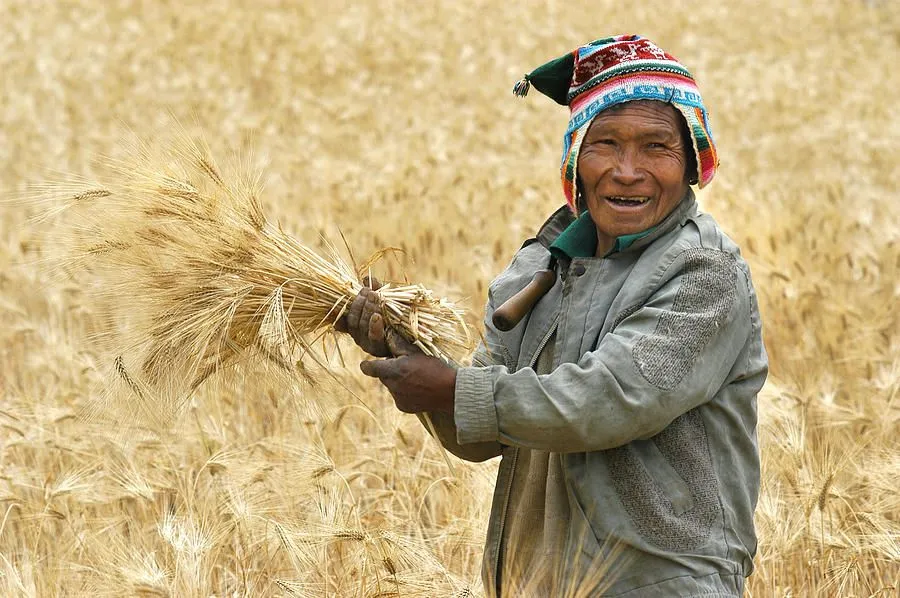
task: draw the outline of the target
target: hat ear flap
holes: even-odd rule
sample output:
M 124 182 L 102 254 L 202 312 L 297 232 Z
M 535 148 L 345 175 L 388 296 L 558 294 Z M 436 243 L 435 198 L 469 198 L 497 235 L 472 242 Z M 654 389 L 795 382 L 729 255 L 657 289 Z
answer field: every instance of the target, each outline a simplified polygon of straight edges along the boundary
M 535 69 L 514 87 L 514 93 L 519 96 L 525 96 L 531 86 L 561 105 L 568 105 L 568 94 L 574 73 L 575 58 L 576 52 L 572 52 L 550 61 Z
M 588 211 L 587 201 L 583 183 L 579 175 L 576 178 L 576 209 L 575 211 L 576 215 L 580 215 L 587 211 Z

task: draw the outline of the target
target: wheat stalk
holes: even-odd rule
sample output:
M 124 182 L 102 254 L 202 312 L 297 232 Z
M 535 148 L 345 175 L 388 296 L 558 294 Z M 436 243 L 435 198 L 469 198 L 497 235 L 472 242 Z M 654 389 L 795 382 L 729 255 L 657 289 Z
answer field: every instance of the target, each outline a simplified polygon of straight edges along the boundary
M 211 375 L 244 361 L 260 361 L 309 379 L 304 359 L 323 364 L 312 346 L 335 331 L 333 327 L 362 288 L 361 278 L 384 250 L 356 269 L 350 266 L 330 243 L 322 256 L 265 218 L 260 199 L 260 175 L 246 163 L 237 163 L 233 172 L 221 171 L 206 145 L 180 130 L 169 142 L 152 147 L 137 140 L 123 159 L 104 159 L 109 174 L 101 183 L 69 194 L 70 208 L 85 218 L 73 252 L 91 266 L 99 281 L 95 295 L 122 324 L 115 332 L 120 340 L 114 362 L 115 374 L 147 410 L 147 403 L 162 402 L 166 408 L 162 413 L 176 414 L 186 398 Z M 384 321 L 426 353 L 453 363 L 470 353 L 472 340 L 461 309 L 422 286 L 386 284 L 378 290 Z

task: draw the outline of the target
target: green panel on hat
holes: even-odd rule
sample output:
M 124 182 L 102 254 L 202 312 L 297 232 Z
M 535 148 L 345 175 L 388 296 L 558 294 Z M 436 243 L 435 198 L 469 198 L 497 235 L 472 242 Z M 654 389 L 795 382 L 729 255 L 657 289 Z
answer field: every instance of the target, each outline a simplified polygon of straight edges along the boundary
M 549 97 L 559 104 L 568 105 L 567 98 L 574 71 L 575 53 L 571 52 L 565 55 L 550 61 L 532 71 L 526 78 L 537 90 Z

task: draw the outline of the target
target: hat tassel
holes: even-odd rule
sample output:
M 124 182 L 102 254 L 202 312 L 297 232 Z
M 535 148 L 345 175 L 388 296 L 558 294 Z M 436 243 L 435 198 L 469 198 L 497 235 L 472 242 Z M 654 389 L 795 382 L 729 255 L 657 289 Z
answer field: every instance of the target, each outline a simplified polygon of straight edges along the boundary
M 527 96 L 531 86 L 530 82 L 527 75 L 520 80 L 514 85 L 513 92 L 515 96 L 519 97 L 523 97 Z

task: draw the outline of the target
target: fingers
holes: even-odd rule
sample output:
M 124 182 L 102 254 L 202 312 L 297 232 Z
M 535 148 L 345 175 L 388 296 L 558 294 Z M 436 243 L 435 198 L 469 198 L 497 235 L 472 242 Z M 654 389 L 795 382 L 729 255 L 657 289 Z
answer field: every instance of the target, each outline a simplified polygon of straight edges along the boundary
M 371 316 L 368 329 L 369 340 L 374 347 L 383 348 L 389 356 L 397 357 L 406 356 L 423 352 L 415 344 L 409 341 L 393 328 L 386 324 L 383 317 L 380 313 L 376 313 Z
M 348 331 L 359 346 L 367 350 L 370 346 L 369 337 L 369 331 L 371 316 L 380 311 L 380 306 L 377 294 L 367 287 L 363 287 L 357 296 L 351 303 L 346 315 L 346 326 Z
M 417 353 L 421 353 L 420 349 L 401 335 L 392 328 L 388 328 L 383 334 L 388 348 L 392 355 L 397 357 L 411 355 Z
M 376 313 L 371 316 L 369 321 L 368 336 L 370 341 L 375 344 L 383 344 L 385 341 L 385 331 L 384 320 L 380 313 Z
M 364 289 L 366 296 L 366 300 L 362 307 L 359 323 L 360 332 L 364 332 L 368 337 L 370 329 L 372 317 L 377 314 L 380 314 L 381 309 L 379 297 L 375 292 Z
M 381 315 L 381 300 L 377 292 L 367 287 L 363 287 L 351 302 L 344 316 L 335 323 L 335 329 L 348 332 L 359 347 L 372 356 L 381 357 L 390 357 L 391 354 L 384 338 L 384 329 L 387 327 Z
M 375 291 L 369 291 L 367 299 L 362 308 L 362 312 L 359 325 L 359 334 L 364 337 L 364 343 L 360 344 L 367 352 L 375 356 L 384 357 L 391 356 L 388 348 L 384 341 L 384 322 L 381 315 L 381 300 Z
M 350 305 L 345 316 L 347 329 L 355 341 L 359 344 L 359 325 L 365 303 L 366 303 L 369 289 L 363 288 L 357 296 L 353 300 Z

